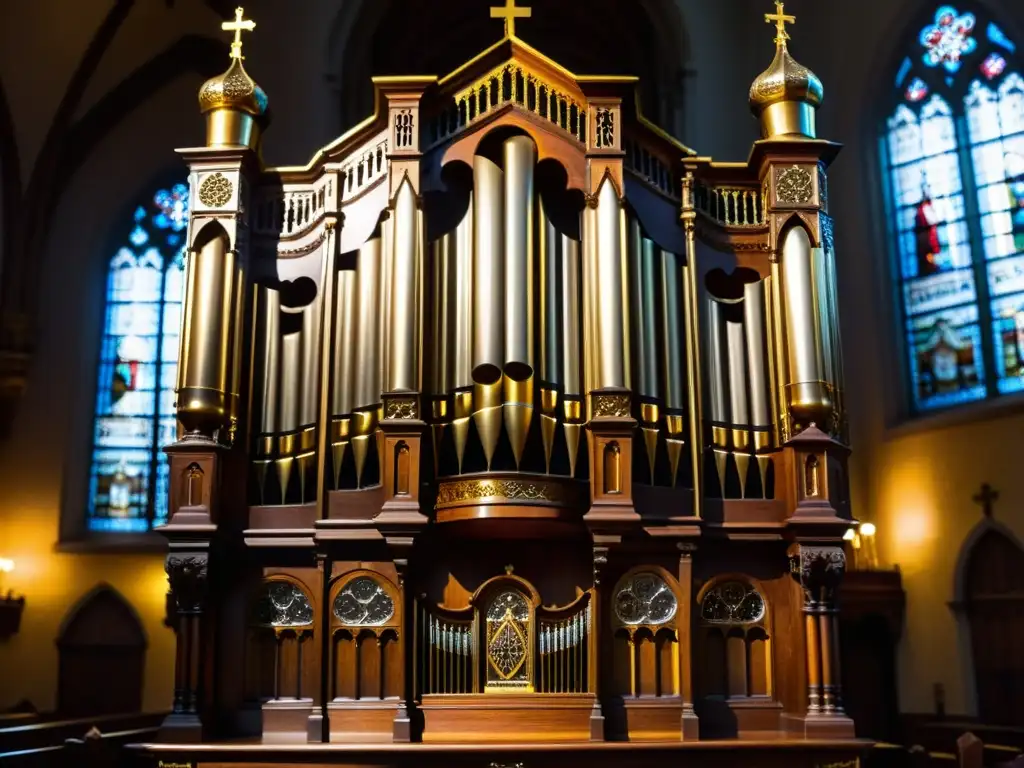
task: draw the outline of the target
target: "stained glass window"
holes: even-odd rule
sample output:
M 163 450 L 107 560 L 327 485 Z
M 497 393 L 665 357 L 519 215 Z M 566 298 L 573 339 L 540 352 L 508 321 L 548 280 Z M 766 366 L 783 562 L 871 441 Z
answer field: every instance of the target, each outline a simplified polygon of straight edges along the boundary
M 883 152 L 888 183 L 889 221 L 897 265 L 896 271 L 913 411 L 928 411 L 1024 389 L 1024 79 L 1014 43 L 982 9 L 943 5 L 926 17 L 898 70 L 892 108 L 884 124 Z
M 88 530 L 111 532 L 144 532 L 166 520 L 168 490 L 168 468 L 161 448 L 176 439 L 174 396 L 179 339 L 179 324 L 183 297 L 185 231 L 188 221 L 188 189 L 184 183 L 161 189 L 138 205 L 108 266 L 106 313 L 98 370 L 97 397 L 89 491 Z

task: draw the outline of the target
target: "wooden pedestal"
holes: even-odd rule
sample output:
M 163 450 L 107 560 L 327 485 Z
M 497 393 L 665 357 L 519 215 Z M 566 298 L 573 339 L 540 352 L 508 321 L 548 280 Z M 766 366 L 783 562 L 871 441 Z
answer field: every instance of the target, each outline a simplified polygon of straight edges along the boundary
M 420 706 L 424 719 L 423 742 L 428 743 L 460 742 L 469 743 L 497 743 L 519 740 L 538 742 L 589 742 L 591 738 L 591 716 L 595 699 L 593 694 L 468 694 L 464 695 L 425 695 Z
M 280 744 L 306 743 L 309 739 L 309 717 L 313 712 L 314 704 L 312 699 L 282 699 L 264 703 L 262 709 L 263 716 L 262 722 L 263 743 Z
M 389 743 L 395 741 L 395 720 L 401 703 L 397 698 L 384 700 L 338 701 L 328 703 L 329 731 L 329 740 L 333 743 Z

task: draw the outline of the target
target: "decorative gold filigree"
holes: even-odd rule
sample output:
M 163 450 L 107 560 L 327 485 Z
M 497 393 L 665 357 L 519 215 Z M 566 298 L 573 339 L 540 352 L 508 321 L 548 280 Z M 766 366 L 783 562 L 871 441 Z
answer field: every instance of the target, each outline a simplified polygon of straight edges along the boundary
M 198 196 L 201 203 L 205 206 L 213 208 L 221 208 L 230 201 L 233 191 L 233 186 L 230 180 L 221 173 L 217 172 L 207 176 L 200 185 Z
M 805 168 L 795 165 L 789 168 L 777 170 L 776 179 L 776 196 L 779 203 L 794 205 L 807 204 L 812 198 L 814 193 L 812 176 Z
M 518 480 L 488 479 L 486 480 L 466 480 L 442 483 L 438 490 L 437 503 L 438 507 L 473 501 L 489 500 L 558 502 L 564 498 L 559 485 Z
M 605 418 L 610 417 L 629 418 L 631 408 L 631 398 L 629 394 L 593 394 L 592 399 L 592 417 L 597 418 Z
M 395 397 L 385 399 L 385 419 L 390 420 L 414 420 L 419 418 L 419 410 L 417 397 Z

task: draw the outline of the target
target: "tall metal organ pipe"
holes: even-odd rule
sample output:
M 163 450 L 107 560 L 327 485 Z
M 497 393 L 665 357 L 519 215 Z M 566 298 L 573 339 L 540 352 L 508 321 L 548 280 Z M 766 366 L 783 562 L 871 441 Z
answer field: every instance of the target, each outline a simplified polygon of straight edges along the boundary
M 178 417 L 187 432 L 209 438 L 227 424 L 230 391 L 231 355 L 231 326 L 234 320 L 235 281 L 238 275 L 235 252 L 229 250 L 228 235 L 218 226 L 220 230 L 190 254 L 186 286 L 185 312 L 178 378 Z
M 381 236 L 374 236 L 360 247 L 358 255 L 357 278 L 358 309 L 356 325 L 357 329 L 355 358 L 359 363 L 355 370 L 354 399 L 354 409 L 366 408 L 378 404 L 381 399 L 381 374 L 382 370 L 381 349 L 381 314 L 378 298 L 381 294 Z
M 606 178 L 598 192 L 596 230 L 596 288 L 597 306 L 592 308 L 597 336 L 593 349 L 597 355 L 595 388 L 626 388 L 625 335 L 627 328 L 624 312 L 624 291 L 622 249 L 623 241 L 621 204 L 614 184 Z
M 407 178 L 399 188 L 394 207 L 392 274 L 390 280 L 392 295 L 389 323 L 388 363 L 386 387 L 389 392 L 419 392 L 419 315 L 420 305 L 419 290 L 420 284 L 418 251 L 420 246 L 419 217 L 416 195 Z
M 340 269 L 337 275 L 337 320 L 338 328 L 335 337 L 335 351 L 336 369 L 333 383 L 332 414 L 336 416 L 348 415 L 354 410 L 355 396 L 355 373 L 358 297 L 357 288 L 358 272 L 350 269 Z
M 832 402 L 827 383 L 821 323 L 823 299 L 815 272 L 814 256 L 808 234 L 803 227 L 794 226 L 784 234 L 781 259 L 781 287 L 788 372 L 787 390 L 789 411 L 800 426 L 815 422 L 826 426 L 832 409 Z
M 683 338 L 682 318 L 683 314 L 680 298 L 682 275 L 677 255 L 667 252 L 661 252 L 661 278 L 664 301 L 661 313 L 663 348 L 662 356 L 664 367 L 664 396 L 665 406 L 672 411 L 680 411 L 685 408 L 684 381 L 685 373 L 683 365 L 686 348 Z
M 750 404 L 750 425 L 756 427 L 767 427 L 771 425 L 769 380 L 768 375 L 766 342 L 767 334 L 767 320 L 765 294 L 766 284 L 763 280 L 745 285 L 743 303 L 746 344 L 746 355 L 749 374 Z
M 562 297 L 562 330 L 561 337 L 562 361 L 565 395 L 576 396 L 581 394 L 583 385 L 580 363 L 581 357 L 581 319 L 580 288 L 581 250 L 579 242 L 562 234 L 561 275 Z
M 473 295 L 473 379 L 476 384 L 493 384 L 500 380 L 504 359 L 504 343 L 505 273 L 502 256 L 504 245 L 502 219 L 504 211 L 504 189 L 502 168 L 488 158 L 476 154 L 473 167 L 475 192 L 473 204 L 474 220 Z
M 503 146 L 504 168 L 504 348 L 503 372 L 515 381 L 526 381 L 534 373 L 533 347 L 534 309 L 533 285 L 534 227 L 534 169 L 536 162 L 536 148 L 533 140 L 525 136 L 516 136 L 505 141 Z
M 458 389 L 472 386 L 473 356 L 473 329 L 474 205 L 475 193 L 471 193 L 467 212 L 457 228 L 454 239 L 455 251 L 454 278 L 453 283 L 454 295 L 448 310 L 454 314 L 453 325 L 453 347 L 449 355 L 454 365 L 450 378 L 452 387 Z
M 644 236 L 636 218 L 630 216 L 628 227 L 629 260 L 632 266 L 632 303 L 639 315 L 639 322 L 636 329 L 636 352 L 638 361 L 637 390 L 641 396 L 655 398 L 660 396 L 657 341 L 657 302 L 658 292 L 657 279 L 659 272 L 657 263 L 660 252 L 652 241 Z

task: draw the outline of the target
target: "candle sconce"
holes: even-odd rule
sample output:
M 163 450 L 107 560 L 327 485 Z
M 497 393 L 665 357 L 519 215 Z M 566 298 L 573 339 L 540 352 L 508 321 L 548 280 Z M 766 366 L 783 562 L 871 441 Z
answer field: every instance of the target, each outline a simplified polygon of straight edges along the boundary
M 18 632 L 25 601 L 24 596 L 15 596 L 12 590 L 8 590 L 6 595 L 0 594 L 0 639 L 6 639 Z M 14 568 L 14 563 L 11 559 L 0 558 L 0 574 L 6 574 L 12 572 Z

